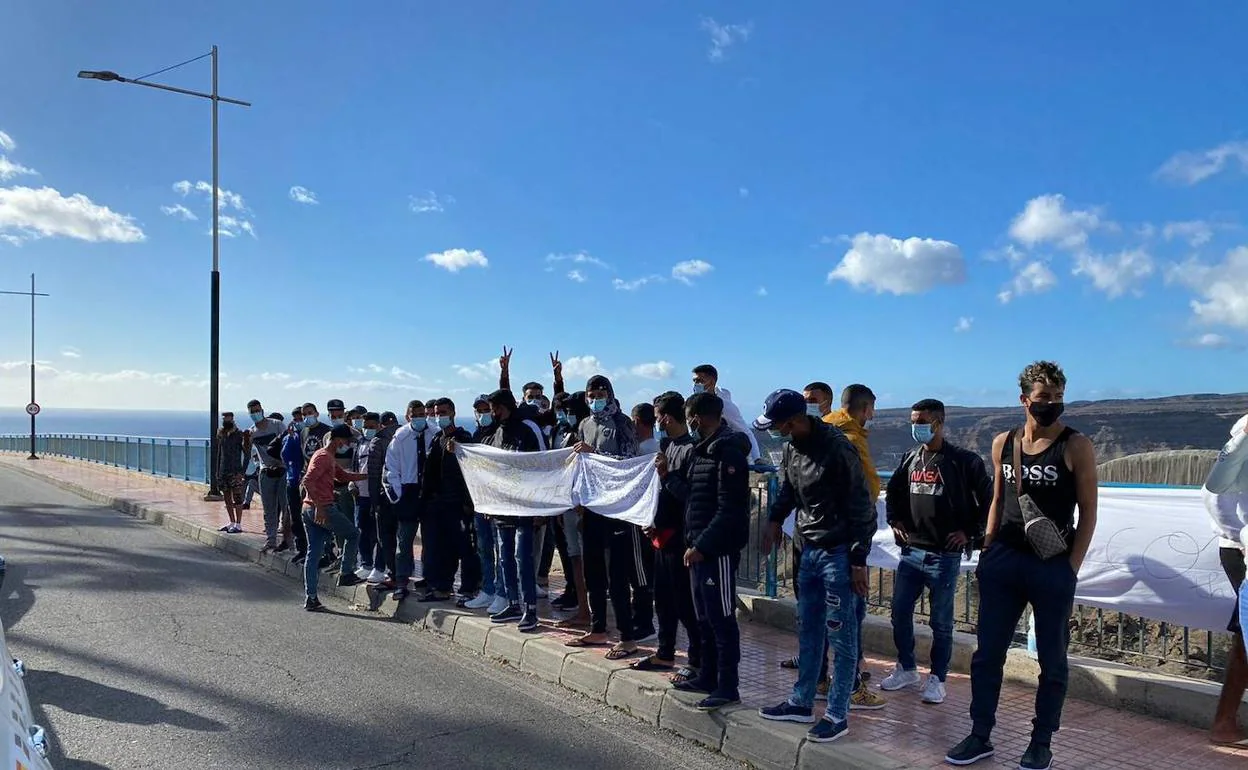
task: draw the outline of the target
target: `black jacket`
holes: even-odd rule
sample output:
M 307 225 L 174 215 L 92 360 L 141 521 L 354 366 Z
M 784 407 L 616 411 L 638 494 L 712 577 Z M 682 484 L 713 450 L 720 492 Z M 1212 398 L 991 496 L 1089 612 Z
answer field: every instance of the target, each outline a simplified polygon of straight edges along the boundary
M 748 459 L 749 441 L 746 435 L 733 431 L 725 421 L 716 433 L 704 439 L 693 447 L 688 466 L 688 489 L 685 513 L 685 543 L 709 558 L 738 554 L 749 542 L 750 500 Z
M 944 486 L 942 498 L 937 501 L 938 520 L 931 522 L 915 522 L 910 505 L 912 483 L 933 483 L 923 479 L 911 479 L 912 473 L 921 473 L 924 469 L 919 447 L 908 451 L 887 484 L 886 513 L 888 525 L 901 525 L 909 535 L 908 544 L 920 549 L 943 552 L 948 535 L 956 531 L 964 532 L 969 540 L 969 549 L 975 549 L 981 546 L 993 497 L 993 481 L 982 458 L 974 452 L 954 445 L 946 440 L 936 455 L 934 466 L 927 471 L 939 470 L 940 483 Z
M 655 530 L 674 530 L 678 535 L 667 542 L 680 546 L 684 541 L 680 536 L 684 531 L 686 505 L 689 491 L 688 472 L 695 444 L 687 433 L 678 438 L 664 438 L 660 445 L 660 451 L 666 455 L 668 471 L 662 482 L 659 500 L 653 525 Z
M 811 432 L 805 440 L 785 442 L 780 472 L 780 490 L 771 507 L 770 521 L 781 523 L 793 509 L 797 509 L 796 530 L 806 543 L 826 549 L 848 546 L 851 565 L 864 567 L 878 523 L 857 450 L 845 435 L 833 426 L 810 417 Z
M 380 429 L 377 433 L 369 442 L 368 451 L 368 464 L 366 470 L 368 477 L 367 483 L 369 497 L 374 501 L 387 500 L 382 485 L 386 451 L 393 437 L 399 426 L 396 424 Z
M 446 451 L 447 433 L 441 430 L 434 439 L 427 458 L 421 491 L 422 497 L 439 512 L 450 514 L 463 514 L 472 512 L 471 499 L 456 456 Z M 462 428 L 454 427 L 451 436 L 457 443 L 470 444 L 473 440 L 472 435 Z

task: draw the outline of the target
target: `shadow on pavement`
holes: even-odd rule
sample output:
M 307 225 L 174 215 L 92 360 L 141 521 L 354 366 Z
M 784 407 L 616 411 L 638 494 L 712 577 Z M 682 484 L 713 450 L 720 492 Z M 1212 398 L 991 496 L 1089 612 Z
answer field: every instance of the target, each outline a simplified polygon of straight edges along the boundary
M 42 706 L 52 705 L 68 712 L 105 721 L 144 725 L 166 724 L 190 730 L 216 732 L 227 730 L 223 723 L 182 710 L 169 708 L 154 698 L 59 672 L 28 669 L 26 676 L 28 691 L 37 695 Z

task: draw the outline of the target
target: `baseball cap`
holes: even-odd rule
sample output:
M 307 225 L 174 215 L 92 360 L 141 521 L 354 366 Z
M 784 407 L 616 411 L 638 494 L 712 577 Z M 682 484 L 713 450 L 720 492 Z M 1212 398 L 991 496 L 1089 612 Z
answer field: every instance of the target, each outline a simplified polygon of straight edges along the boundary
M 387 425 L 397 423 L 398 419 L 395 413 L 391 411 L 387 411 L 380 414 L 380 421 L 383 425 Z
M 352 429 L 346 425 L 340 425 L 332 428 L 330 435 L 334 439 L 352 439 L 353 437 Z
M 489 397 L 485 394 L 479 394 L 475 399 L 473 405 L 474 407 L 481 404 L 489 404 Z
M 806 413 L 806 404 L 803 395 L 791 389 L 779 389 L 770 394 L 766 399 L 763 413 L 753 421 L 753 427 L 757 430 L 769 430 L 774 423 L 785 421 Z
M 362 415 L 367 413 L 368 409 L 362 405 L 355 405 L 352 410 L 354 413 Z
M 345 407 L 343 401 L 339 399 L 330 399 L 326 405 L 326 410 L 345 410 Z
M 375 412 L 363 412 L 363 419 L 366 421 L 374 421 L 381 422 L 381 418 L 379 414 Z

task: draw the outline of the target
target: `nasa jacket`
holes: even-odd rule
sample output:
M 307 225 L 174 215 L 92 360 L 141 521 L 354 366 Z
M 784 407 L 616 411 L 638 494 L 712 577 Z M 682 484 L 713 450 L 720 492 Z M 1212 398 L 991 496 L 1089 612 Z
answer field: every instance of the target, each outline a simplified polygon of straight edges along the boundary
M 993 482 L 982 458 L 972 451 L 956 446 L 945 439 L 938 453 L 925 455 L 918 446 L 906 453 L 888 483 L 885 501 L 887 522 L 891 526 L 898 526 L 907 532 L 909 538 L 904 542 L 895 537 L 898 546 L 908 545 L 923 550 L 937 552 L 951 551 L 946 546 L 948 535 L 960 531 L 967 535 L 969 549 L 975 549 L 981 546 L 993 497 Z
M 708 558 L 738 554 L 749 541 L 750 501 L 748 458 L 750 446 L 747 436 L 736 431 L 725 421 L 717 432 L 694 445 L 689 461 L 687 475 L 688 482 L 685 515 L 685 540 L 688 547 L 694 548 Z
M 828 550 L 845 546 L 852 566 L 865 566 L 878 521 L 857 450 L 843 432 L 829 424 L 808 416 L 811 430 L 805 439 L 785 442 L 780 472 L 780 490 L 771 507 L 770 522 L 781 524 L 792 510 L 797 509 L 796 531 L 807 544 Z

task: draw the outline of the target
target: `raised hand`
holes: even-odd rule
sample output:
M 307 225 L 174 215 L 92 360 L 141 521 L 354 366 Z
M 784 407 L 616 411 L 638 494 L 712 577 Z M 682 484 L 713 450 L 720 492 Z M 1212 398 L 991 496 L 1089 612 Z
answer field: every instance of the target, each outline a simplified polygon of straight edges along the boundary
M 554 353 L 550 354 L 550 358 L 552 369 L 556 377 L 560 377 L 562 370 L 562 363 L 560 360 L 559 351 L 555 351 Z
M 504 344 L 502 354 L 499 360 L 500 368 L 503 372 L 508 372 L 511 356 L 514 348 L 509 349 Z

